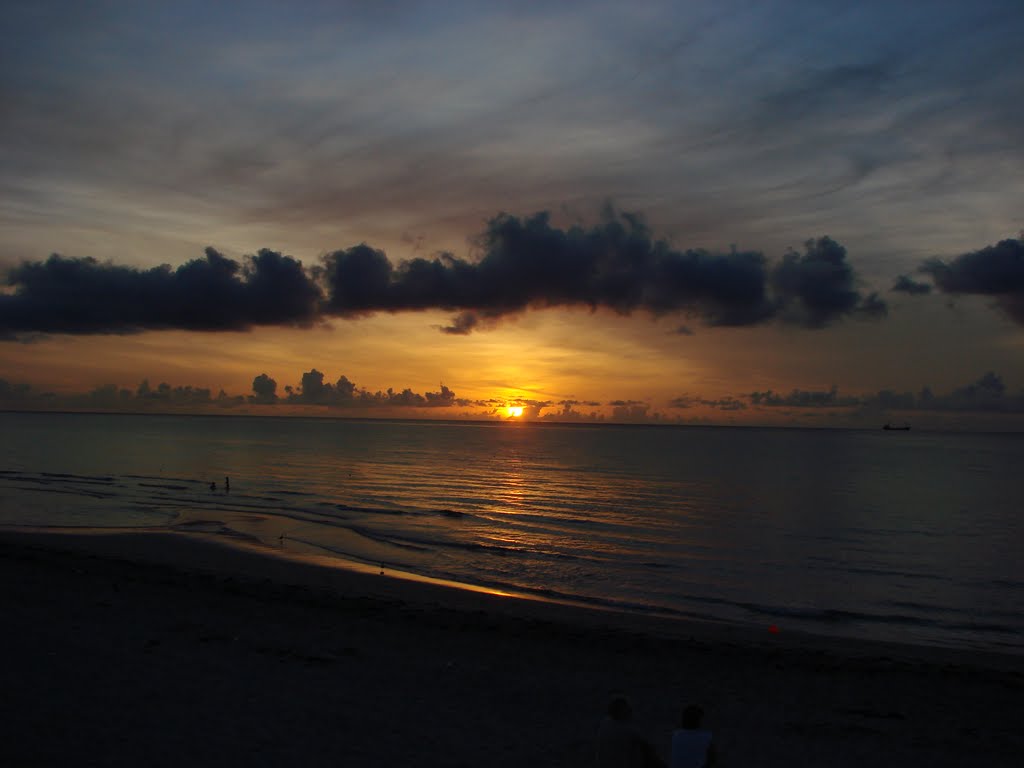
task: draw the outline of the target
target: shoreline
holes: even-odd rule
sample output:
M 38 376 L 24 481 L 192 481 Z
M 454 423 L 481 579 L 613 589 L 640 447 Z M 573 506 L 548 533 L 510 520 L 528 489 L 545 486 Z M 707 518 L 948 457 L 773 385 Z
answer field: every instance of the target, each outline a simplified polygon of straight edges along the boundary
M 164 528 L 74 528 L 62 527 L 34 528 L 15 526 L 0 529 L 0 542 L 14 538 L 44 549 L 80 553 L 98 557 L 164 566 L 184 572 L 206 572 L 220 576 L 321 590 L 328 594 L 351 594 L 415 605 L 440 604 L 467 611 L 490 610 L 522 618 L 560 620 L 577 624 L 602 626 L 660 636 L 730 643 L 753 648 L 782 648 L 834 652 L 853 657 L 883 657 L 940 664 L 965 664 L 986 668 L 1024 671 L 1024 653 L 934 644 L 851 637 L 780 627 L 770 621 L 741 623 L 652 611 L 640 611 L 585 601 L 443 579 L 371 563 L 336 553 L 318 555 L 313 546 L 302 550 L 277 549 L 259 539 L 198 529 Z
M 962 664 L 978 668 L 1024 672 L 1024 654 L 994 650 L 847 637 L 774 627 L 771 623 L 741 623 L 637 611 L 442 579 L 338 556 L 276 549 L 258 540 L 210 532 L 155 528 L 0 528 L 0 546 L 12 541 L 43 551 L 72 554 L 125 563 L 163 567 L 182 574 L 206 574 L 250 584 L 296 587 L 321 592 L 323 597 L 357 595 L 361 597 L 417 607 L 440 605 L 458 611 L 499 613 L 508 617 L 604 628 L 660 637 L 732 644 L 749 649 L 780 649 L 834 653 L 857 659 L 881 658 L 936 664 Z
M 75 534 L 2 530 L 0 534 L 0 564 L 5 578 L 3 652 L 12 663 L 13 738 L 0 747 L 6 764 L 132 764 L 367 765 L 412 762 L 422 765 L 591 765 L 594 733 L 610 691 L 625 690 L 633 699 L 638 725 L 663 757 L 682 702 L 704 705 L 724 765 L 959 765 L 981 760 L 990 765 L 1015 765 L 1024 747 L 1016 717 L 1024 687 L 1024 656 L 829 638 L 630 614 L 480 593 L 292 559 L 181 533 Z M 68 738 L 45 740 L 54 727 Z

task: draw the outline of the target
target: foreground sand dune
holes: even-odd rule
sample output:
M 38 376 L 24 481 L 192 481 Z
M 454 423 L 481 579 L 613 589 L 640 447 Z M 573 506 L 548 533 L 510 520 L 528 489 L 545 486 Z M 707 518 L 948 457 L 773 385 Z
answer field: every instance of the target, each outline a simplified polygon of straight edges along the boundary
M 639 727 L 667 759 L 669 736 L 683 702 L 702 703 L 724 766 L 1019 766 L 1024 755 L 1020 718 L 1024 692 L 1024 657 L 797 637 L 786 631 L 690 624 L 512 599 L 284 560 L 182 534 L 66 535 L 7 531 L 0 535 L 4 734 L 0 744 L 0 765 L 207 766 L 587 766 L 593 764 L 593 735 L 610 691 L 623 690 L 631 696 Z

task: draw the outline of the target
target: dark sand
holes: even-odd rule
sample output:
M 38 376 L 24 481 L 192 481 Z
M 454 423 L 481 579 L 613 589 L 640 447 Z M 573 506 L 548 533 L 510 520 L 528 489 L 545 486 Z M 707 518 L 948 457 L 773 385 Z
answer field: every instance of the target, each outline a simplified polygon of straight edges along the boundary
M 395 579 L 277 560 L 180 534 L 65 535 L 0 533 L 3 626 L 0 766 L 592 766 L 594 732 L 611 690 L 622 689 L 632 697 L 638 725 L 667 759 L 669 736 L 683 702 L 702 703 L 724 766 L 1024 766 L 1024 657 L 806 638 L 782 632 L 645 619 L 444 589 Z

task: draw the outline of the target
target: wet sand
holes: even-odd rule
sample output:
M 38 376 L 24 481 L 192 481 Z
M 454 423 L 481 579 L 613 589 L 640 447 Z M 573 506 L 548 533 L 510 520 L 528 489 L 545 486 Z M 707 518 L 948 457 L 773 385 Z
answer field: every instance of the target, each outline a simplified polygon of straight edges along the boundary
M 622 689 L 632 698 L 637 725 L 667 760 L 670 732 L 684 703 L 702 704 L 723 766 L 1018 766 L 1024 754 L 1020 717 L 1024 700 L 1024 657 L 817 638 L 759 627 L 730 627 L 638 617 L 476 593 L 281 559 L 184 534 L 69 535 L 0 532 L 4 735 L 0 741 L 0 765 L 205 766 L 592 766 L 595 732 L 610 692 Z

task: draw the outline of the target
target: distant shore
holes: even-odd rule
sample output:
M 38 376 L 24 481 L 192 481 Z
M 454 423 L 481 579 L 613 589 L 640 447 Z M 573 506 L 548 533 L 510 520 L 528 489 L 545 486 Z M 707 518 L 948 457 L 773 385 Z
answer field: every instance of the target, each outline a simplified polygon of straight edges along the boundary
M 838 640 L 605 612 L 463 590 L 286 559 L 181 533 L 75 534 L 3 531 L 0 536 L 7 737 L 0 743 L 0 763 L 7 765 L 263 765 L 590 766 L 593 759 L 593 735 L 610 692 L 623 690 L 632 698 L 637 726 L 667 760 L 669 736 L 684 702 L 702 704 L 724 766 L 1017 765 L 1024 750 L 1018 707 L 1024 696 L 1024 657 Z

